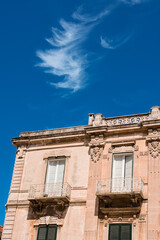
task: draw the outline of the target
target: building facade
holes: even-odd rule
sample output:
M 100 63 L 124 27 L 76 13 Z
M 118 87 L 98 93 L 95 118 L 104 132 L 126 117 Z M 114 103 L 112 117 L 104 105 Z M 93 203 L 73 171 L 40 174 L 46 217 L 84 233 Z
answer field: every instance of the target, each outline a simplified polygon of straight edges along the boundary
M 8 201 L 6 205 L 6 214 L 2 239 L 5 240 L 160 240 L 160 107 L 154 106 L 149 113 L 117 117 L 107 118 L 103 117 L 102 114 L 89 114 L 89 118 L 88 125 L 67 128 L 21 133 L 19 137 L 13 138 L 12 141 L 17 150 L 11 186 Z
M 1 224 L 0 226 L 0 240 L 1 240 L 3 230 L 3 226 Z

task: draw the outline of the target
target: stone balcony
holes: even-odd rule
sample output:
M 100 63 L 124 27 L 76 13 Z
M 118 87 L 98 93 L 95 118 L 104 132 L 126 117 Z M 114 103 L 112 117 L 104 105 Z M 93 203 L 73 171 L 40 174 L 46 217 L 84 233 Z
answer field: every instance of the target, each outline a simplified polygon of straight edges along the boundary
M 47 204 L 51 203 L 55 203 L 59 204 L 62 200 L 65 203 L 69 203 L 71 194 L 71 186 L 67 183 L 48 183 L 50 184 L 38 185 L 40 184 L 32 185 L 30 187 L 28 198 L 29 201 L 34 204 L 35 203 L 43 203 Z
M 122 216 L 127 215 L 139 214 L 141 208 L 141 204 L 144 197 L 143 196 L 143 188 L 144 184 L 141 178 L 137 178 L 121 178 L 107 179 L 99 180 L 97 183 L 97 189 L 96 194 L 99 200 L 99 215 L 116 215 Z

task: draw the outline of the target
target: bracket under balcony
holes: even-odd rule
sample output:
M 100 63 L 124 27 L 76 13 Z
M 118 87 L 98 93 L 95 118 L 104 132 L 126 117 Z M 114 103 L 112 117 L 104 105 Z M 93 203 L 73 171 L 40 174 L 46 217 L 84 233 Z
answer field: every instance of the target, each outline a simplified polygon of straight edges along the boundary
M 29 192 L 28 199 L 30 203 L 30 215 L 37 217 L 38 216 L 44 216 L 48 214 L 51 215 L 56 215 L 59 217 L 61 217 L 69 205 L 71 193 L 71 186 L 67 183 L 50 183 L 52 184 L 47 184 L 41 185 L 37 184 L 35 185 L 31 185 L 30 188 Z
M 99 216 L 102 216 L 101 217 L 105 215 L 112 216 L 131 216 L 139 214 L 141 209 L 141 205 L 144 197 L 143 196 L 143 182 L 141 178 L 117 178 L 113 179 L 104 179 L 97 182 L 97 189 L 96 194 L 98 198 L 99 202 Z

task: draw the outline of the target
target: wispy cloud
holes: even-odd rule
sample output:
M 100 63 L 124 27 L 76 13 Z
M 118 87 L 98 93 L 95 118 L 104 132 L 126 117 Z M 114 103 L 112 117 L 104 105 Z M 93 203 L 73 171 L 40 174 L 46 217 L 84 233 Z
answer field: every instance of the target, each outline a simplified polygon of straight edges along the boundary
M 52 37 L 45 40 L 50 44 L 50 49 L 46 50 L 41 50 L 37 51 L 37 56 L 42 60 L 37 66 L 44 68 L 46 72 L 59 77 L 59 82 L 54 81 L 49 83 L 57 88 L 71 89 L 73 93 L 86 86 L 87 78 L 86 69 L 89 65 L 88 57 L 89 53 L 83 49 L 82 44 L 88 37 L 89 34 L 94 27 L 101 22 L 102 19 L 111 12 L 116 6 L 122 2 L 126 4 L 134 5 L 148 0 L 116 0 L 112 6 L 106 8 L 102 11 L 97 14 L 93 15 L 86 14 L 82 14 L 82 8 L 80 8 L 72 14 L 72 19 L 70 22 L 63 19 L 62 18 L 59 22 L 60 27 L 58 28 L 52 27 Z M 120 38 L 117 40 L 111 40 L 106 37 L 100 36 L 100 43 L 103 48 L 111 49 L 115 49 L 119 47 L 123 44 L 127 42 L 131 36 Z
M 48 69 L 44 72 L 50 73 L 57 76 L 62 76 L 63 80 L 56 83 L 52 82 L 51 84 L 58 88 L 67 88 L 73 90 L 74 92 L 84 87 L 86 80 L 86 75 L 85 70 L 88 66 L 87 53 L 84 52 L 81 47 L 81 43 L 86 40 L 87 37 L 90 32 L 97 23 L 102 18 L 106 15 L 112 10 L 106 9 L 98 14 L 94 16 L 86 15 L 81 15 L 81 9 L 80 8 L 75 12 L 74 12 L 72 16 L 73 22 L 68 22 L 62 19 L 60 21 L 60 25 L 61 29 L 52 28 L 52 32 L 53 36 L 46 40 L 52 47 L 51 49 L 43 51 L 37 51 L 37 55 L 42 61 L 38 66 Z
M 131 37 L 131 35 L 130 35 L 126 37 L 122 37 L 115 40 L 112 40 L 105 37 L 104 39 L 101 35 L 100 39 L 100 43 L 103 48 L 110 49 L 116 49 L 127 42 Z
M 149 1 L 147 0 L 121 0 L 119 1 L 130 5 L 134 5 L 143 3 Z

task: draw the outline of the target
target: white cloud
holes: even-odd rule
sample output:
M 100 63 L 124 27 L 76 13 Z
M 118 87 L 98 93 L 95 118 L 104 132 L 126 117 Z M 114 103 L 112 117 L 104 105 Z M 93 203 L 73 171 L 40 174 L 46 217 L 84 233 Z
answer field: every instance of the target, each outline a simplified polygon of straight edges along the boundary
M 52 27 L 52 37 L 45 40 L 52 46 L 49 50 L 41 50 L 37 51 L 37 56 L 41 59 L 41 63 L 38 64 L 38 66 L 45 68 L 45 72 L 49 73 L 56 76 L 60 77 L 58 82 L 51 82 L 50 84 L 58 88 L 70 89 L 74 92 L 84 87 L 86 83 L 87 77 L 85 71 L 89 64 L 88 59 L 88 54 L 82 50 L 82 44 L 87 38 L 91 30 L 107 15 L 121 2 L 133 5 L 140 3 L 147 0 L 117 0 L 117 3 L 108 8 L 106 8 L 101 12 L 96 15 L 81 14 L 82 9 L 80 8 L 72 14 L 72 21 L 66 21 L 62 19 L 60 21 L 60 27 L 58 28 Z M 116 41 L 110 40 L 101 36 L 101 47 L 109 49 L 115 49 L 123 44 L 129 40 L 130 36 Z
M 86 14 L 81 14 L 82 9 L 81 7 L 77 9 L 77 11 L 72 14 L 72 16 L 73 18 L 82 22 L 88 23 L 91 22 L 95 22 L 99 20 L 110 13 L 112 9 L 111 7 L 109 8 L 104 9 L 104 11 L 103 11 L 98 14 L 94 16 L 93 16 Z
M 58 88 L 67 88 L 73 90 L 74 92 L 84 87 L 85 86 L 86 76 L 85 69 L 88 67 L 87 54 L 83 52 L 81 48 L 81 44 L 87 37 L 89 33 L 92 29 L 97 23 L 97 21 L 109 13 L 107 9 L 95 16 L 82 15 L 79 10 L 73 13 L 72 17 L 73 17 L 74 21 L 70 22 L 64 21 L 66 20 L 61 19 L 60 22 L 61 29 L 52 28 L 52 34 L 53 34 L 52 38 L 46 39 L 47 41 L 53 47 L 49 50 L 41 51 L 37 51 L 37 55 L 42 61 L 38 66 L 42 67 L 47 69 L 46 72 L 58 76 L 62 76 L 63 80 L 56 83 L 50 83 Z
M 121 37 L 116 40 L 111 40 L 107 38 L 103 38 L 101 35 L 100 39 L 100 43 L 103 48 L 110 49 L 115 49 L 119 47 L 125 43 L 130 39 L 131 35 L 130 35 L 126 37 Z
M 134 5 L 143 3 L 149 0 L 121 0 L 119 1 L 130 5 Z

